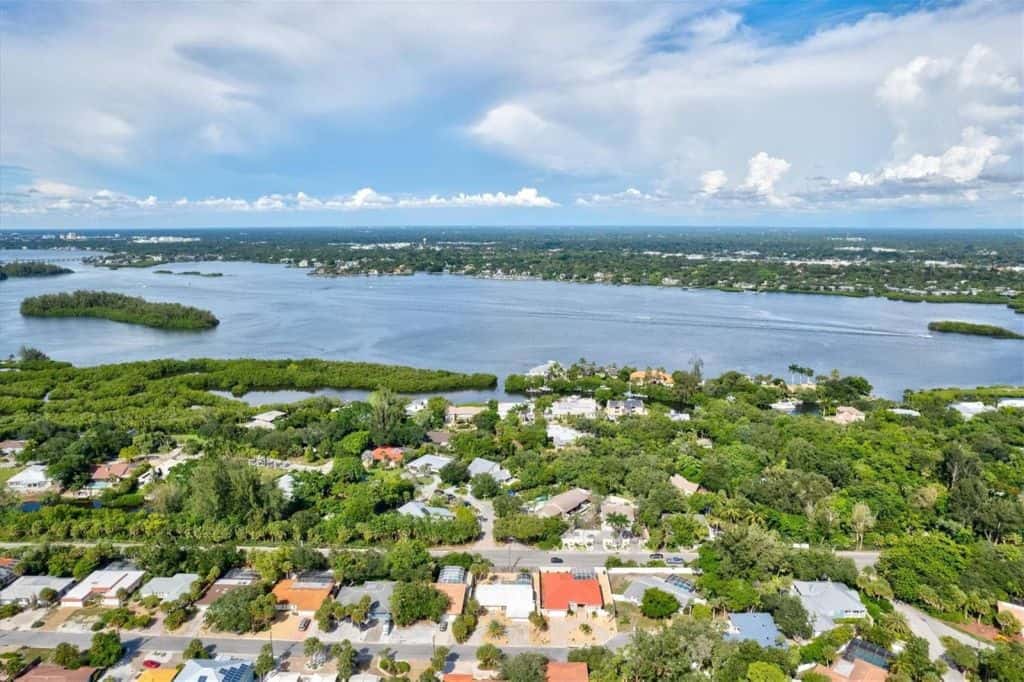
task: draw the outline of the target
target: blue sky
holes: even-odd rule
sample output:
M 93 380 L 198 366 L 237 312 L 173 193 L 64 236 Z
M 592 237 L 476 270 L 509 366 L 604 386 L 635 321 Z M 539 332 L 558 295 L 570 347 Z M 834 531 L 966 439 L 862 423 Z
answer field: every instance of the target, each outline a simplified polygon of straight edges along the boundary
M 807 2 L 377 4 L 309 3 L 0 3 L 0 227 L 474 224 L 612 224 L 1022 227 L 1022 12 L 1016 2 Z

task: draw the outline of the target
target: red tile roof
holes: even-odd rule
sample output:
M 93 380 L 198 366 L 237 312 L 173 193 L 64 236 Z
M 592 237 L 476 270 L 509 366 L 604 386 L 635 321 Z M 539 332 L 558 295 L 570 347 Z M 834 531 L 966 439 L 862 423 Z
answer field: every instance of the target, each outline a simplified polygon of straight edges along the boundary
M 404 454 L 400 448 L 382 446 L 373 450 L 371 454 L 374 461 L 380 461 L 387 460 L 393 462 L 402 462 L 404 459 Z
M 99 465 L 94 471 L 92 475 L 92 480 L 102 481 L 123 478 L 129 474 L 133 467 L 130 462 L 117 461 L 112 463 Z
M 577 579 L 570 572 L 554 571 L 543 571 L 540 576 L 541 588 L 541 604 L 543 609 L 565 610 L 571 605 L 582 605 L 600 607 L 604 605 L 599 582 L 596 578 Z
M 74 670 L 68 670 L 56 665 L 48 664 L 39 664 L 27 672 L 18 679 L 24 682 L 89 682 L 98 669 L 90 667 L 81 667 Z
M 588 682 L 589 678 L 587 663 L 583 662 L 562 662 L 550 661 L 547 666 L 547 682 Z

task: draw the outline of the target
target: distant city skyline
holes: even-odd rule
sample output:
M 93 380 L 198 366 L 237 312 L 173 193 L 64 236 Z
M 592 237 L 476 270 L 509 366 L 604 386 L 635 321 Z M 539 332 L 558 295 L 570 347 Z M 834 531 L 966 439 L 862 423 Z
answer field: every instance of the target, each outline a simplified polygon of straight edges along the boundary
M 1022 11 L 1019 3 L 1006 0 L 936 3 L 821 0 L 813 3 L 754 2 L 654 4 L 551 3 L 545 4 L 276 3 L 108 4 L 0 2 L 0 228 L 90 229 L 323 226 L 703 226 L 1024 228 Z

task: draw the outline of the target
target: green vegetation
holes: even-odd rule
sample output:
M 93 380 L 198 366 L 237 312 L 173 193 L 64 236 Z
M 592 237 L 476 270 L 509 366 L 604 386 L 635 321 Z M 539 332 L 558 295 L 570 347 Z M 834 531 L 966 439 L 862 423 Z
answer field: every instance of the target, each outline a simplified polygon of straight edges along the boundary
M 396 585 L 390 601 L 390 607 L 395 623 L 400 626 L 406 626 L 421 620 L 428 620 L 439 621 L 444 614 L 449 604 L 448 596 L 426 583 L 401 582 Z
M 251 585 L 238 588 L 227 593 L 212 604 L 207 610 L 204 623 L 211 629 L 239 634 L 263 630 L 272 622 L 276 607 L 276 599 L 273 594 L 269 593 L 266 585 Z
M 168 330 L 200 330 L 213 328 L 220 322 L 211 312 L 179 304 L 150 302 L 143 299 L 109 292 L 79 290 L 72 293 L 46 294 L 25 299 L 20 308 L 22 315 L 37 317 L 92 317 Z
M 930 331 L 982 336 L 1004 339 L 1024 339 L 1024 335 L 1015 332 L 998 326 L 957 321 L 933 321 L 927 326 Z
M 42 277 L 66 274 L 72 274 L 72 270 L 53 264 L 40 262 L 16 261 L 16 262 L 0 265 L 0 280 L 4 279 L 8 277 L 14 278 L 19 277 Z
M 656 588 L 646 589 L 643 595 L 641 607 L 641 611 L 646 618 L 659 619 L 669 618 L 679 610 L 680 605 L 677 599 L 671 594 Z

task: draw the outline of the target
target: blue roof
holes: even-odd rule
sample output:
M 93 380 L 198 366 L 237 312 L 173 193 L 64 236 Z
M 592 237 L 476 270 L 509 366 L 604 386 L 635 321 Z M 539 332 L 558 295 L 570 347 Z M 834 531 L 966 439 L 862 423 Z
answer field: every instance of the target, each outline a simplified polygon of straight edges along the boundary
M 764 647 L 776 646 L 783 637 L 777 628 L 770 613 L 734 613 L 729 615 L 732 631 L 726 634 L 728 638 L 743 641 L 753 641 Z

